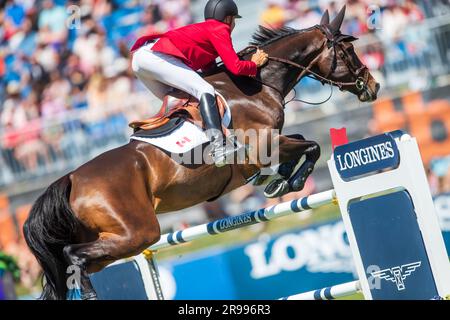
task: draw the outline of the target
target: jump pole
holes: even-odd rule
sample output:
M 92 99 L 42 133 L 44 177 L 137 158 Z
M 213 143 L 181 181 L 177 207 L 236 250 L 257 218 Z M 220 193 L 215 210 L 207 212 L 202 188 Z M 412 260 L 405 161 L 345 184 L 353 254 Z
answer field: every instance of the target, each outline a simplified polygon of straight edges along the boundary
M 286 297 L 279 299 L 280 300 L 333 300 L 338 298 L 345 297 L 361 292 L 361 286 L 359 280 L 328 287 L 321 289 L 315 290 Z
M 148 266 L 152 279 L 153 286 L 151 296 L 158 300 L 164 300 L 164 297 L 161 284 L 155 255 L 156 251 L 162 249 L 193 241 L 194 240 L 205 238 L 255 224 L 302 212 L 328 204 L 337 204 L 337 202 L 334 189 L 322 192 L 294 200 L 285 202 L 262 209 L 247 212 L 237 216 L 229 217 L 208 223 L 162 235 L 159 241 L 155 244 L 144 250 L 143 254 L 148 262 Z
M 148 250 L 153 251 L 173 246 L 222 233 L 263 222 L 273 220 L 281 217 L 298 213 L 322 206 L 328 204 L 337 204 L 334 189 L 322 192 L 291 201 L 285 202 L 265 208 L 248 212 L 235 216 L 225 218 L 208 223 L 162 235 L 160 240 L 155 244 L 149 247 Z

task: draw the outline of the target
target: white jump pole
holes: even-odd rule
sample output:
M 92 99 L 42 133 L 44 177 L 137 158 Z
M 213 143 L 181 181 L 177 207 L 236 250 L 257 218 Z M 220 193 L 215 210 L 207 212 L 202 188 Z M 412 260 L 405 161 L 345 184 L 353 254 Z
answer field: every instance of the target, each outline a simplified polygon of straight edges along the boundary
M 285 216 L 320 207 L 326 204 L 336 203 L 335 193 L 334 189 L 304 197 L 296 200 L 285 202 L 266 208 L 247 212 L 237 216 L 233 216 L 208 223 L 162 235 L 160 240 L 155 244 L 149 247 L 148 250 L 154 251 L 194 240 L 211 236 L 247 226 L 279 218 Z
M 337 204 L 334 190 L 329 190 L 323 192 L 304 197 L 299 199 L 282 203 L 269 207 L 244 213 L 237 216 L 225 218 L 208 223 L 162 235 L 160 240 L 143 252 L 148 262 L 149 269 L 152 276 L 153 288 L 153 294 L 159 301 L 164 299 L 157 266 L 153 252 L 157 250 L 208 237 L 236 229 L 266 221 L 320 207 L 324 205 L 333 203 Z
M 315 290 L 290 296 L 279 299 L 280 300 L 331 300 L 352 295 L 357 293 L 361 291 L 361 286 L 359 281 L 350 282 L 333 286 Z

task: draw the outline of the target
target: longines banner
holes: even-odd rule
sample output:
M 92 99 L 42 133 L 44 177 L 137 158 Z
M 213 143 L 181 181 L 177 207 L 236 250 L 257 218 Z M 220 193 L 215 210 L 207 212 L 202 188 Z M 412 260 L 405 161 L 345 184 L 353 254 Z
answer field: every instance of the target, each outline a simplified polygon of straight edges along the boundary
M 351 254 L 342 222 L 338 220 L 329 223 L 318 225 L 305 229 L 292 230 L 288 232 L 269 236 L 262 236 L 256 241 L 243 244 L 234 247 L 210 250 L 168 261 L 162 261 L 159 265 L 163 287 L 166 299 L 274 299 L 293 294 L 345 282 L 351 281 L 355 278 Z M 450 252 L 450 194 L 444 194 L 435 198 L 435 202 L 448 251 Z

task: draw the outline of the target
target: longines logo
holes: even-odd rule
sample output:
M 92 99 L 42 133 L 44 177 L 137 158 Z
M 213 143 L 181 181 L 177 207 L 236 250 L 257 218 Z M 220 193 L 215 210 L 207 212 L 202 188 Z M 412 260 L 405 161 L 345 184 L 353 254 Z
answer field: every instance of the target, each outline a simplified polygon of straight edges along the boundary
M 353 151 L 344 153 L 343 155 L 337 155 L 336 157 L 338 161 L 340 172 L 354 167 L 363 166 L 367 164 L 394 157 L 395 153 L 391 141 L 387 141 L 376 145 Z
M 344 180 L 370 173 L 386 169 L 391 169 L 396 168 L 399 164 L 400 159 L 399 152 L 395 139 L 401 132 L 399 131 L 392 132 L 341 145 L 335 148 L 334 155 L 335 166 L 339 174 Z
M 397 266 L 379 271 L 371 272 L 372 277 L 377 278 L 383 279 L 387 281 L 391 281 L 396 284 L 398 292 L 406 289 L 405 285 L 404 280 L 414 272 L 417 268 L 421 266 L 421 261 L 411 263 L 400 266 Z

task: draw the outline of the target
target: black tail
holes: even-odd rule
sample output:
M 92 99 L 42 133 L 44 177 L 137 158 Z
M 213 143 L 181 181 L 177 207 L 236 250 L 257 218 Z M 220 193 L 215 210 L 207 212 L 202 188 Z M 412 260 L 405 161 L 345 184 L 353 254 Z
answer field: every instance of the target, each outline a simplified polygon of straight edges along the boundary
M 71 181 L 68 174 L 58 180 L 48 187 L 46 191 L 37 199 L 32 208 L 29 216 L 24 225 L 23 230 L 26 242 L 41 266 L 43 270 L 45 278 L 41 299 L 57 299 L 62 300 L 66 299 L 67 286 L 66 283 L 66 270 L 68 265 L 63 254 L 63 249 L 66 245 L 74 243 L 74 236 L 79 225 L 78 221 L 75 217 L 69 203 L 69 197 L 71 189 Z

